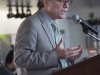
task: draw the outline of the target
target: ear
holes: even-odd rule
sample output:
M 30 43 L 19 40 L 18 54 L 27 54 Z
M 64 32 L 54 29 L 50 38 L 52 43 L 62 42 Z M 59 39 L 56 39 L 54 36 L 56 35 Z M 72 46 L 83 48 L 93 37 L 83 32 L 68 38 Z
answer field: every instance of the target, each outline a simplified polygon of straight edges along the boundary
M 44 7 L 48 7 L 48 0 L 43 0 Z

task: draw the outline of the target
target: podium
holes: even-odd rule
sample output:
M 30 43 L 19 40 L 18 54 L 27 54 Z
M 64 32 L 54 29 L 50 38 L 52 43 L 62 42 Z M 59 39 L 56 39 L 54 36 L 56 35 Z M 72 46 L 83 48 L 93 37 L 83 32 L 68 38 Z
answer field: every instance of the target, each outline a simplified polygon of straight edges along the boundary
M 98 55 L 97 55 L 93 57 L 87 59 L 75 64 L 66 68 L 60 70 L 53 73 L 52 75 L 100 75 L 100 54 Z

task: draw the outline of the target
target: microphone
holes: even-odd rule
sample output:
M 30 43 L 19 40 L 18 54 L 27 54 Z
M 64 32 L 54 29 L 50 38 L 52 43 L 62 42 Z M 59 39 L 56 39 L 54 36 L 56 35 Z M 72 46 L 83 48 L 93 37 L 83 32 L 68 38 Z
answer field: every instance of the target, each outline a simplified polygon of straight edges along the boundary
M 90 25 L 85 21 L 82 19 L 76 14 L 72 16 L 72 19 L 80 24 L 86 29 L 91 31 L 96 34 L 100 33 L 99 32 L 99 31 L 95 29 L 95 28 Z

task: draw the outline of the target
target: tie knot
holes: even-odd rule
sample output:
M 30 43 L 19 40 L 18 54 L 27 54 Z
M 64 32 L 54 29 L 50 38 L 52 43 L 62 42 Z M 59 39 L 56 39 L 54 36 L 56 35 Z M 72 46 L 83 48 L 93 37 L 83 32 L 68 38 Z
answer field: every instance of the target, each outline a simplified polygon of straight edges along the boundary
M 52 27 L 56 29 L 57 27 L 57 26 L 56 22 L 54 22 L 50 25 L 52 25 Z

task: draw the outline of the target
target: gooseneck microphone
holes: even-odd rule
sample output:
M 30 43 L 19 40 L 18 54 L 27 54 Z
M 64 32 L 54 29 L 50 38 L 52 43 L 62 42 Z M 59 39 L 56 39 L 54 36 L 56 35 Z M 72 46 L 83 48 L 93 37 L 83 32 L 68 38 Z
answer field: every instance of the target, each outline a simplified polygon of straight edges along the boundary
M 96 34 L 100 33 L 99 32 L 99 31 L 95 29 L 95 28 L 90 25 L 85 21 L 82 19 L 76 14 L 72 16 L 72 19 L 76 22 L 77 22 L 83 26 L 86 30 L 89 30 Z

